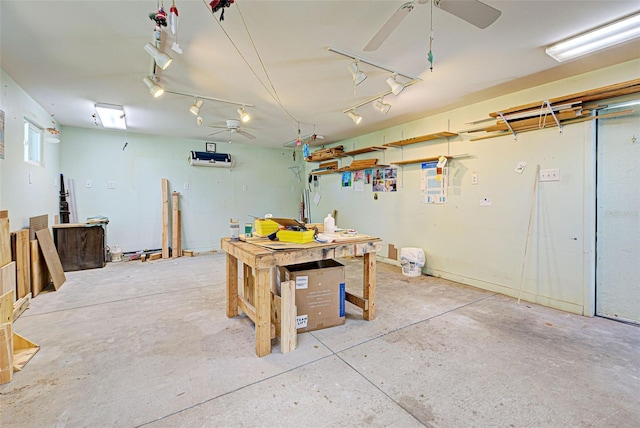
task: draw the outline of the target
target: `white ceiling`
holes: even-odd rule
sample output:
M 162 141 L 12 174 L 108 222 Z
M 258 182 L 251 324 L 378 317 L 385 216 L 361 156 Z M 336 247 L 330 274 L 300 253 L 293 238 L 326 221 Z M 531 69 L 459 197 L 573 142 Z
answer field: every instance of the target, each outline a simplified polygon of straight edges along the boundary
M 431 73 L 427 59 L 431 4 L 419 4 L 377 51 L 365 52 L 362 48 L 404 1 L 342 1 L 308 0 L 288 1 L 238 0 L 225 10 L 224 22 L 210 12 L 209 0 L 174 0 L 179 12 L 177 41 L 184 54 L 180 55 L 170 49 L 176 38 L 164 26 L 162 37 L 166 51 L 175 59 L 168 69 L 158 72 L 161 85 L 168 90 L 251 104 L 252 121 L 244 128 L 258 138 L 252 141 L 234 133 L 232 141 L 278 147 L 295 140 L 299 129 L 303 136 L 314 132 L 325 137 L 325 144 L 367 133 L 505 93 L 640 57 L 640 42 L 635 42 L 561 65 L 544 54 L 545 46 L 640 10 L 638 0 L 484 1 L 503 12 L 496 22 L 483 31 L 442 10 L 433 7 L 435 65 Z M 141 80 L 151 72 L 151 59 L 142 46 L 153 40 L 155 23 L 147 16 L 157 10 L 157 1 L 114 1 L 110 0 L 54 1 L 0 0 L 0 66 L 62 125 L 94 128 L 94 103 L 99 102 L 124 105 L 129 131 L 212 141 L 228 141 L 227 131 L 212 137 L 210 125 L 224 125 L 226 119 L 237 119 L 236 105 L 206 101 L 202 107 L 203 127 L 188 110 L 194 99 L 168 93 L 154 100 Z M 363 63 L 360 67 L 369 77 L 353 91 L 348 58 L 326 50 L 332 46 L 402 73 L 420 77 L 422 81 L 384 100 L 393 106 L 386 117 L 368 104 L 358 109 L 364 120 L 357 127 L 343 111 L 389 90 L 385 82 L 390 73 Z M 172 0 L 164 0 L 164 9 L 168 12 Z

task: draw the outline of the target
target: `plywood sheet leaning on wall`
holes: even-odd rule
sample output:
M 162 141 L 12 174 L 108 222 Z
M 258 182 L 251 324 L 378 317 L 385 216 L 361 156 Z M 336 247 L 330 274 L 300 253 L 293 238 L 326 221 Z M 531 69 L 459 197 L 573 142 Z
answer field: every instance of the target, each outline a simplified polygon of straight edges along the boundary
M 13 258 L 16 263 L 16 286 L 17 300 L 24 297 L 31 292 L 30 252 L 29 241 L 29 229 L 23 229 L 12 233 L 12 242 Z
M 0 384 L 3 384 L 11 382 L 13 375 L 13 336 L 12 323 L 0 324 Z
M 50 276 L 37 240 L 30 240 L 30 251 L 31 283 L 31 289 L 32 297 L 36 297 L 50 282 Z
M 59 256 L 55 247 L 51 233 L 48 228 L 37 231 L 36 234 L 38 242 L 48 269 L 52 277 L 54 288 L 57 291 L 64 283 L 66 279 L 62 265 Z
M 16 284 L 16 273 L 15 262 L 12 262 L 0 267 L 0 295 L 3 295 L 8 292 L 12 290 L 15 294 Z
M 9 224 L 8 211 L 4 210 L 0 212 L 0 267 L 4 266 L 12 261 L 11 257 L 10 234 L 10 228 Z
M 169 184 L 168 179 L 163 178 L 162 181 L 162 258 L 169 258 L 169 213 Z
M 48 215 L 44 214 L 44 215 L 37 216 L 29 218 L 29 234 L 30 232 L 29 239 L 32 240 L 36 240 L 36 231 L 48 228 Z

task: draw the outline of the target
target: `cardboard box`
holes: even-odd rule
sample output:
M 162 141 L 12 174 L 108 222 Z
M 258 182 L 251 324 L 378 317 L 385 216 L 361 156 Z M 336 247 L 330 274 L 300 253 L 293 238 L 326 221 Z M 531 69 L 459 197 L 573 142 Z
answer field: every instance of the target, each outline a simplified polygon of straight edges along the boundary
M 315 262 L 279 267 L 278 272 L 278 288 L 281 281 L 296 281 L 295 299 L 297 308 L 297 332 L 304 332 L 311 331 L 345 324 L 345 279 L 344 266 L 334 260 L 324 260 Z

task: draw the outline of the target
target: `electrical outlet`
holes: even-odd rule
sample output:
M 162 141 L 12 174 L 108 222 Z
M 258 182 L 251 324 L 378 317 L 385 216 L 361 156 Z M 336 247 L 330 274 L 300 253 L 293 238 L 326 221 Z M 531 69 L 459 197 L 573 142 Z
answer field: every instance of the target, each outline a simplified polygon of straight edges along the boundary
M 85 185 L 86 188 L 90 188 L 92 187 L 92 183 L 91 180 L 86 180 Z
M 471 178 L 471 184 L 473 185 L 477 185 L 478 183 L 478 172 L 473 172 Z
M 115 189 L 116 185 L 115 186 L 115 181 L 109 181 L 108 184 L 108 189 Z
M 539 181 L 543 182 L 552 181 L 560 181 L 559 169 L 544 169 L 546 170 L 541 170 L 540 173 Z

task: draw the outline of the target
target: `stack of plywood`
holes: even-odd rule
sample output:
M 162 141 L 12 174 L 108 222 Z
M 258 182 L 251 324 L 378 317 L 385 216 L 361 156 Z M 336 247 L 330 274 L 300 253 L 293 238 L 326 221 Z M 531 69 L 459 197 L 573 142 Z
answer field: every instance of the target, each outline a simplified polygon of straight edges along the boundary
M 344 153 L 344 146 L 335 146 L 337 147 L 319 149 L 310 154 L 306 159 L 306 161 L 311 162 L 318 162 L 332 159 L 344 156 L 343 151 Z
M 14 260 L 12 260 L 11 244 L 12 236 L 10 232 L 8 211 L 0 211 L 0 384 L 9 383 L 12 379 L 14 371 L 19 371 L 30 359 L 38 351 L 39 347 L 13 331 L 13 322 L 16 317 L 16 311 L 24 310 L 28 304 L 31 295 L 29 291 L 30 281 L 28 230 L 14 234 Z M 16 293 L 23 296 L 16 301 Z
M 476 132 L 483 131 L 491 134 L 471 139 L 473 141 L 524 132 L 582 122 L 588 120 L 599 119 L 621 115 L 630 114 L 633 110 L 628 110 L 594 116 L 593 111 L 604 107 L 597 103 L 604 100 L 625 95 L 640 93 L 640 79 L 633 80 L 558 97 L 513 107 L 501 111 L 489 113 L 490 117 L 497 120 L 494 124 L 462 132 Z

